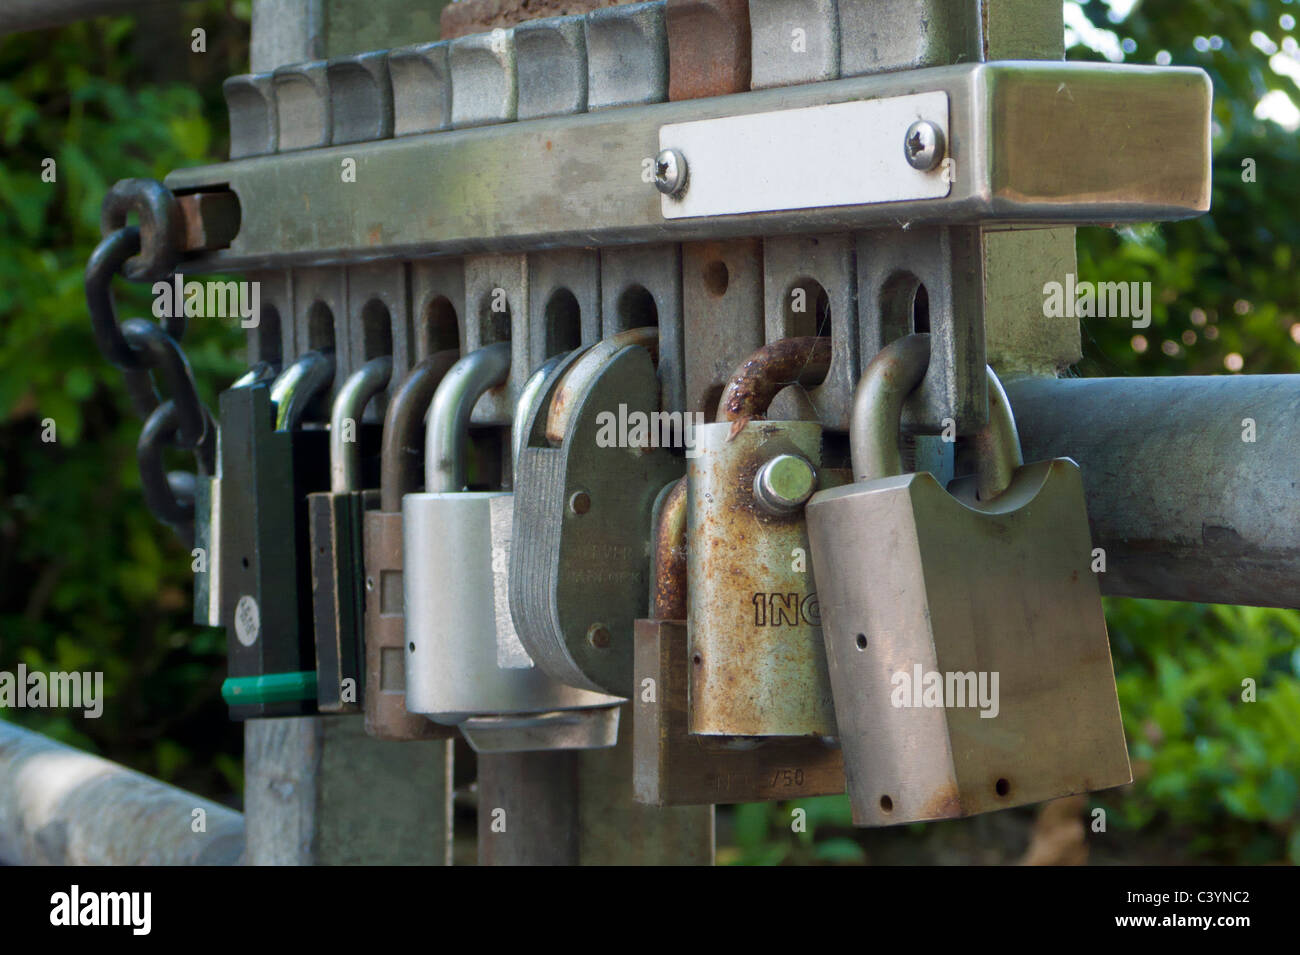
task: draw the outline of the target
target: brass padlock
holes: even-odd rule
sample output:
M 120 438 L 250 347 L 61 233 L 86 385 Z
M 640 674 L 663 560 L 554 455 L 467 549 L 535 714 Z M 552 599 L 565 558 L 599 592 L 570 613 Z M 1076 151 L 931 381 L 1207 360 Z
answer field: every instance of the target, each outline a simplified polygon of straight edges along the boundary
M 1023 465 L 1012 412 L 996 375 L 988 371 L 989 425 L 974 439 L 979 473 L 944 487 L 928 472 L 903 474 L 898 447 L 902 402 L 924 377 L 929 361 L 929 336 L 913 335 L 885 347 L 867 367 L 855 394 L 851 439 L 855 484 L 817 493 L 806 507 L 812 558 L 817 577 L 829 670 L 855 825 L 876 826 L 964 816 L 1119 785 L 1132 781 L 1098 584 L 1090 566 L 1092 548 L 1080 469 L 1068 457 Z

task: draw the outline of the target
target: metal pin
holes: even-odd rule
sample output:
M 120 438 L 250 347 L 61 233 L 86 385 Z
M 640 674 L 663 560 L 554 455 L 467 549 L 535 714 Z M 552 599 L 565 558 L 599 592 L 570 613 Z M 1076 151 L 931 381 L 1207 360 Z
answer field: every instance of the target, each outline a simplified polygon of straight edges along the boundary
M 755 475 L 753 485 L 755 498 L 764 509 L 776 516 L 787 516 L 798 512 L 816 490 L 817 482 L 816 470 L 808 460 L 799 455 L 780 454 L 761 465 Z

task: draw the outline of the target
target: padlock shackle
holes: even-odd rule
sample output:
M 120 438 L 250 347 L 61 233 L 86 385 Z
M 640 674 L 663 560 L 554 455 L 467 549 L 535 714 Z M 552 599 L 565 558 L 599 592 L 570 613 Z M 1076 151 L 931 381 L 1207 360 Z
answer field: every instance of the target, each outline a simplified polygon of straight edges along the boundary
M 651 572 L 650 615 L 653 620 L 686 620 L 688 613 L 687 593 L 688 499 L 687 479 L 683 477 L 662 489 L 655 503 L 651 555 L 652 559 Z
M 977 455 L 977 471 L 978 475 L 977 496 L 981 502 L 992 501 L 1008 488 L 1016 471 L 1023 466 L 1023 456 L 1017 427 L 1009 399 L 998 377 L 992 368 L 987 367 L 988 421 L 985 428 L 972 437 L 972 443 Z
M 280 375 L 280 368 L 278 364 L 266 361 L 259 361 L 231 384 L 231 389 L 245 387 L 264 382 L 273 382 Z
M 899 441 L 903 403 L 923 381 L 928 369 L 931 351 L 929 334 L 911 334 L 888 344 L 868 364 L 855 390 L 850 431 L 851 453 L 855 482 L 873 481 L 903 473 Z M 988 420 L 984 428 L 970 438 L 977 457 L 979 501 L 990 501 L 1005 491 L 1023 460 L 1017 428 L 1009 401 L 998 377 L 991 367 L 987 367 Z
M 591 346 L 569 368 L 553 389 L 545 425 L 545 436 L 553 446 L 560 447 L 569 428 L 571 416 L 576 410 L 576 396 L 583 394 L 608 361 L 624 348 L 631 346 L 643 347 L 650 353 L 652 360 L 657 362 L 660 336 L 658 327 L 647 326 L 628 329 L 610 336 Z
M 572 353 L 566 351 L 549 358 L 530 375 L 520 392 L 512 422 L 512 463 L 517 467 L 521 453 L 526 444 L 529 424 L 537 405 L 545 397 L 547 380 L 555 370 Z
M 771 402 L 782 389 L 795 384 L 810 387 L 823 383 L 829 371 L 832 357 L 832 343 L 830 337 L 811 337 L 785 338 L 756 350 L 732 375 L 723 390 L 717 409 L 716 421 L 744 422 L 763 419 Z
M 308 351 L 287 366 L 272 384 L 270 397 L 276 408 L 275 431 L 292 431 L 298 428 L 307 409 L 320 392 L 330 386 L 335 373 L 335 357 L 332 350 Z
M 459 359 L 459 350 L 449 349 L 431 355 L 416 363 L 391 397 L 384 421 L 381 454 L 380 509 L 385 512 L 401 512 L 403 495 L 418 490 L 421 476 L 418 465 L 421 460 L 424 418 L 439 384 Z
M 381 356 L 368 361 L 348 378 L 339 389 L 332 406 L 329 444 L 331 492 L 342 493 L 361 489 L 361 454 L 359 429 L 361 416 L 371 400 L 388 386 L 392 370 L 392 356 Z
M 435 392 L 426 423 L 425 456 L 425 493 L 450 493 L 462 491 L 466 485 L 468 430 L 474 406 L 482 395 L 508 381 L 511 362 L 511 347 L 509 342 L 498 342 L 481 348 L 460 359 L 445 376 Z
M 850 435 L 851 457 L 855 481 L 862 482 L 881 479 L 904 473 L 899 443 L 902 408 L 905 400 L 922 381 L 928 369 L 931 349 L 929 334 L 912 334 L 896 340 L 887 345 L 870 360 L 855 390 L 851 416 Z

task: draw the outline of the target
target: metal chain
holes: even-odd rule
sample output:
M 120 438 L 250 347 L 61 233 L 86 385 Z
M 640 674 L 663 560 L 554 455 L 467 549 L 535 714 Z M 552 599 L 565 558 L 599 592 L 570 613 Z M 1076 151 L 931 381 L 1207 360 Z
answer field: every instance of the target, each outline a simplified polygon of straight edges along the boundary
M 170 277 L 180 260 L 182 223 L 176 199 L 161 183 L 146 179 L 126 179 L 113 186 L 105 200 L 100 221 L 104 237 L 88 260 L 85 277 L 87 303 L 97 344 L 104 356 L 124 373 L 128 394 L 135 413 L 145 421 L 136 449 L 145 503 L 157 519 L 171 526 L 188 544 L 193 542 L 196 480 L 215 471 L 216 423 L 199 399 L 191 367 L 179 343 L 186 328 L 183 314 L 166 319 L 161 325 L 138 317 L 119 322 L 111 286 L 114 276 L 120 273 L 131 281 L 154 282 Z M 194 453 L 198 473 L 164 470 L 163 451 L 169 447 Z M 141 227 L 125 225 L 129 212 L 137 213 Z M 165 401 L 155 386 L 156 373 L 165 385 Z

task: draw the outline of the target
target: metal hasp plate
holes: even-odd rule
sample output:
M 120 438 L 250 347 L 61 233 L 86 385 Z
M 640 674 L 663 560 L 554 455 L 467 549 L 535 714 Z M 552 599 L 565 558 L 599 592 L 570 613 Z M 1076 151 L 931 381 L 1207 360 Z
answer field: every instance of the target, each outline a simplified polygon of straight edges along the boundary
M 670 102 L 256 157 L 171 173 L 166 185 L 179 192 L 231 189 L 241 202 L 241 225 L 229 248 L 188 259 L 186 271 L 360 261 L 403 255 L 517 250 L 894 227 L 901 222 L 1083 224 L 1187 218 L 1207 210 L 1209 199 L 1211 86 L 1202 70 L 1102 64 L 1009 61 L 939 67 L 678 102 Z M 945 148 L 950 190 L 943 196 L 800 209 L 666 219 L 652 174 L 662 128 L 699 121 L 926 94 L 947 96 L 949 113 Z M 358 180 L 344 189 L 330 189 L 344 156 L 357 159 Z M 810 175 L 807 169 L 782 167 L 780 174 L 792 188 Z M 904 151 L 901 133 L 882 148 Z
M 943 166 L 939 155 L 930 169 L 917 169 L 908 161 L 904 142 L 913 122 L 930 122 L 947 140 L 948 97 L 941 91 L 699 121 L 661 127 L 659 139 L 660 150 L 675 149 L 688 159 L 687 183 L 681 195 L 662 197 L 663 216 L 669 219 L 941 198 L 951 192 L 951 167 Z

